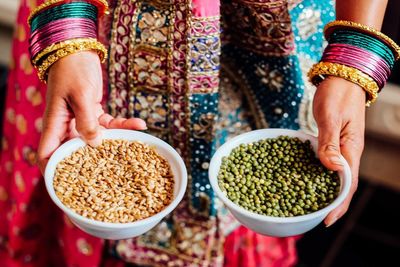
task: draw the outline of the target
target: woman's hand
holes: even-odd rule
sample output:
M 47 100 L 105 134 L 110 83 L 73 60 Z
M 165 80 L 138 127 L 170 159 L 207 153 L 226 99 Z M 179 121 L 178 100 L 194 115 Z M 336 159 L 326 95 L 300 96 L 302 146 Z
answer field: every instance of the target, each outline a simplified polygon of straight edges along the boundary
M 341 153 L 349 163 L 352 173 L 352 182 L 349 195 L 341 205 L 328 214 L 324 222 L 326 226 L 330 226 L 338 219 L 346 213 L 353 195 L 357 188 L 360 158 L 363 150 L 364 142 L 365 118 L 365 110 L 366 94 L 364 90 L 357 85 L 338 77 L 327 77 L 318 87 L 314 99 L 314 104 L 313 109 L 319 132 L 318 140 L 319 144 L 318 152 L 321 162 L 328 168 L 335 171 L 341 170 L 342 166 L 338 158 Z
M 134 118 L 130 119 L 114 118 L 110 115 L 105 113 L 102 107 L 101 103 L 103 92 L 101 67 L 99 57 L 95 52 L 87 51 L 70 55 L 57 61 L 49 70 L 46 100 L 47 104 L 43 122 L 43 130 L 39 146 L 38 153 L 39 167 L 43 173 L 50 156 L 65 140 L 79 135 L 90 145 L 95 146 L 101 144 L 101 128 L 121 128 L 141 130 L 146 129 L 146 125 L 143 120 Z

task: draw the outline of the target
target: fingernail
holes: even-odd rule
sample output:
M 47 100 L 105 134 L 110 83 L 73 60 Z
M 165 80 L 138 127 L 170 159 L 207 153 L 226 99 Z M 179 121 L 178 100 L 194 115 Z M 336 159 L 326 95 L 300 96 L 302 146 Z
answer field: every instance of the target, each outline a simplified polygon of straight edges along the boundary
M 333 218 L 329 223 L 325 225 L 325 227 L 329 227 L 333 225 L 337 220 L 338 218 L 337 217 L 333 217 Z
M 343 166 L 343 165 L 342 161 L 341 161 L 339 156 L 333 156 L 329 158 L 330 162 L 335 165 Z
M 143 121 L 143 127 L 142 125 L 143 130 L 147 130 L 148 128 L 146 122 Z

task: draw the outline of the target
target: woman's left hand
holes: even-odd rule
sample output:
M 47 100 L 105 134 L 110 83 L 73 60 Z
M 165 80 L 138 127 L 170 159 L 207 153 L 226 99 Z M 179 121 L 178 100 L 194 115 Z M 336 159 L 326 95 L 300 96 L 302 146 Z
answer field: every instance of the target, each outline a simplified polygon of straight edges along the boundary
M 357 188 L 358 180 L 358 176 L 360 160 L 364 145 L 365 115 L 365 111 L 366 93 L 362 88 L 355 84 L 341 78 L 331 76 L 324 80 L 318 87 L 314 99 L 313 110 L 315 119 L 317 123 L 319 132 L 318 142 L 319 142 L 318 152 L 321 162 L 328 168 L 336 171 L 341 170 L 342 166 L 338 158 L 341 153 L 349 164 L 352 172 L 352 182 L 349 195 L 341 205 L 328 214 L 324 221 L 326 226 L 330 226 L 346 213 L 353 195 Z

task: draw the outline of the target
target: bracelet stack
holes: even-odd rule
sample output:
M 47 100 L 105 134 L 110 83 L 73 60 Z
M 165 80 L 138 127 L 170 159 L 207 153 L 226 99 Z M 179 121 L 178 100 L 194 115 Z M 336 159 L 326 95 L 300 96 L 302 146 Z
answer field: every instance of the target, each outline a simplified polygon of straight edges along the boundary
M 52 1 L 47 1 L 31 13 L 28 20 L 31 29 L 29 42 L 30 42 L 29 50 L 32 63 L 38 71 L 38 76 L 42 81 L 46 81 L 48 68 L 58 60 L 66 56 L 77 52 L 91 50 L 96 51 L 103 62 L 107 57 L 107 51 L 103 45 L 97 41 L 97 30 L 98 18 L 106 13 L 108 8 L 108 3 L 104 0 L 90 0 L 86 1 L 70 0 L 54 0 Z
M 361 24 L 348 21 L 334 21 L 327 24 L 324 31 L 328 44 L 319 63 L 315 64 L 308 73 L 310 80 L 314 85 L 318 85 L 322 81 L 328 76 L 335 76 L 343 78 L 360 86 L 367 92 L 367 106 L 376 101 L 378 94 L 385 84 L 390 74 L 396 60 L 400 59 L 400 47 L 391 39 L 382 33 L 374 29 Z

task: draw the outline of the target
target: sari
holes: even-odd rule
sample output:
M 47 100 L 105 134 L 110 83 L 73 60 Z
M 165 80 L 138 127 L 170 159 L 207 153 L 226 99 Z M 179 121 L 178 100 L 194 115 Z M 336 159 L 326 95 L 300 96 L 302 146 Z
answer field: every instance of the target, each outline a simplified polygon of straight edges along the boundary
M 189 181 L 186 195 L 175 211 L 152 230 L 136 238 L 111 242 L 96 238 L 83 232 L 73 225 L 51 201 L 46 192 L 43 179 L 36 165 L 36 152 L 42 127 L 42 116 L 45 106 L 46 85 L 40 83 L 29 60 L 28 47 L 29 30 L 26 24 L 26 19 L 31 10 L 42 2 L 34 0 L 23 0 L 18 15 L 9 74 L 0 166 L 0 261 L 4 267 L 29 266 L 124 266 L 128 264 L 152 266 L 292 266 L 296 263 L 295 237 L 281 238 L 263 236 L 241 226 L 217 199 L 208 182 L 208 168 L 210 159 L 217 147 L 235 135 L 258 128 L 279 128 L 300 129 L 309 133 L 315 133 L 316 127 L 312 117 L 312 100 L 314 89 L 307 81 L 306 73 L 313 63 L 318 61 L 324 46 L 322 34 L 323 25 L 335 17 L 331 1 L 303 0 L 276 1 L 272 0 L 151 0 L 145 1 L 123 0 L 110 0 L 111 14 L 100 19 L 99 38 L 109 49 L 109 60 L 103 67 L 104 89 L 104 108 L 115 117 L 140 117 L 146 121 L 149 133 L 169 142 L 182 155 L 189 172 Z

